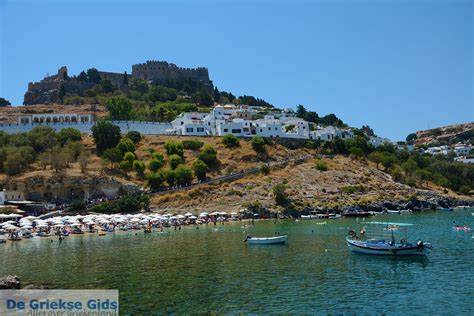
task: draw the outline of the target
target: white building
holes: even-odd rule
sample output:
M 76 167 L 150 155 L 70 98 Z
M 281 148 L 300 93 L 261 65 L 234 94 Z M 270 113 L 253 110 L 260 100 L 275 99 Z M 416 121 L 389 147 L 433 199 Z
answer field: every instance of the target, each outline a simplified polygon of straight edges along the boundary
M 470 154 L 473 149 L 473 146 L 467 145 L 457 145 L 454 147 L 454 151 L 457 157 L 458 156 L 466 156 Z
M 371 136 L 369 140 L 369 144 L 370 144 L 375 147 L 381 146 L 381 145 L 385 144 L 389 144 L 391 143 L 390 139 L 386 138 L 377 137 L 375 136 Z
M 328 126 L 330 127 L 320 128 L 318 129 L 310 132 L 310 138 L 316 140 L 327 141 L 331 141 L 338 137 L 341 139 L 352 139 L 355 135 L 350 131 L 336 128 L 332 126 Z
M 64 114 L 42 114 L 20 115 L 17 118 L 17 124 L 25 124 L 46 123 L 89 123 L 93 121 L 93 114 L 76 114 L 66 113 Z
M 459 162 L 466 163 L 474 163 L 474 156 L 462 156 L 460 157 L 455 157 L 454 160 Z
M 6 190 L 4 189 L 0 191 L 0 205 L 4 205 L 6 200 Z
M 443 146 L 429 147 L 429 148 L 425 150 L 425 153 L 433 155 L 446 155 L 452 150 L 446 145 L 441 145 Z

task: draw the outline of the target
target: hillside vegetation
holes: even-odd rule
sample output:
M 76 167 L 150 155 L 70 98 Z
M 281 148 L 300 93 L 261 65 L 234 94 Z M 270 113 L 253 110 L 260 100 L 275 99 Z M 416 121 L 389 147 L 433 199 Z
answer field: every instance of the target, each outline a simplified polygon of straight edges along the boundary
M 337 139 L 332 142 L 294 141 L 256 137 L 249 139 L 238 139 L 233 136 L 217 137 L 143 136 L 134 131 L 122 136 L 119 128 L 106 121 L 101 121 L 94 127 L 92 136 L 82 135 L 75 129 L 64 129 L 58 133 L 47 127 L 37 127 L 28 133 L 12 135 L 0 133 L 0 180 L 5 183 L 20 182 L 35 176 L 52 177 L 56 175 L 90 177 L 112 177 L 122 183 L 134 183 L 138 186 L 155 190 L 185 186 L 223 175 L 238 173 L 242 170 L 258 166 L 261 172 L 233 182 L 210 186 L 205 184 L 177 193 L 163 193 L 153 197 L 152 203 L 160 207 L 175 208 L 189 208 L 198 203 L 212 207 L 223 205 L 258 207 L 264 205 L 286 209 L 302 209 L 335 205 L 362 205 L 376 201 L 410 197 L 422 190 L 429 190 L 446 195 L 468 194 L 474 187 L 474 166 L 450 161 L 446 158 L 394 150 L 393 146 L 381 146 L 376 149 L 368 145 L 366 136 L 359 130 L 355 139 L 345 140 Z M 266 164 L 308 154 L 319 157 L 298 165 L 288 165 L 282 169 L 271 169 Z

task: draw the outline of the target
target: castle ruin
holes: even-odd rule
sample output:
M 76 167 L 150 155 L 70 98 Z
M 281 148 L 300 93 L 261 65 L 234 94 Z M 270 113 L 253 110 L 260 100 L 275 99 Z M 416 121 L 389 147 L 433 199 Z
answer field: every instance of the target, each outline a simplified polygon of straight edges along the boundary
M 96 83 L 84 81 L 75 76 L 69 78 L 67 67 L 63 66 L 58 71 L 57 75 L 48 76 L 37 82 L 29 82 L 28 89 L 24 96 L 24 105 L 45 104 L 58 103 L 60 100 L 60 91 L 62 88 L 65 95 L 82 95 L 87 90 L 93 87 Z M 132 74 L 128 75 L 128 79 L 134 78 L 147 81 L 153 83 L 182 82 L 190 80 L 198 83 L 210 91 L 214 88 L 208 73 L 208 69 L 203 67 L 193 68 L 186 68 L 178 67 L 174 64 L 163 61 L 148 61 L 144 63 L 132 65 Z M 109 79 L 119 90 L 127 90 L 128 86 L 124 81 L 124 73 L 120 73 L 99 71 L 101 80 Z

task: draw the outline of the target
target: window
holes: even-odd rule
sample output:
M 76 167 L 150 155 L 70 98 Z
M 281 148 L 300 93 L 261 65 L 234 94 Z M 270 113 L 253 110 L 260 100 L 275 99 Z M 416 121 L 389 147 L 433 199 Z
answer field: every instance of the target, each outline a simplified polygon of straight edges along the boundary
M 260 133 L 263 133 L 263 129 L 260 129 Z
M 210 124 L 212 123 L 208 122 L 208 126 L 212 125 Z
M 184 121 L 181 121 L 181 125 L 185 124 L 184 123 Z
M 200 127 L 198 127 L 197 130 L 197 132 L 204 132 L 204 128 Z
M 275 126 L 275 130 L 278 130 L 277 126 L 276 128 Z
M 228 129 L 226 127 L 223 131 L 226 133 L 227 131 L 228 133 Z
M 192 132 L 193 132 L 193 128 L 186 128 L 186 132 L 189 132 L 187 133 Z
M 232 133 L 234 134 L 238 134 L 242 132 L 241 129 L 232 129 Z
M 268 127 L 268 130 L 271 130 L 271 127 Z

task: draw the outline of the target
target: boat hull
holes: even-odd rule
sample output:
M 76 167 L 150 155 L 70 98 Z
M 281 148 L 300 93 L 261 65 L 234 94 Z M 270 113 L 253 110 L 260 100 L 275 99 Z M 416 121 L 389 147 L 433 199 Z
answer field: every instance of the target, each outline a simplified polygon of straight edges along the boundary
M 254 245 L 261 245 L 280 244 L 285 244 L 287 240 L 287 236 L 285 235 L 283 236 L 272 237 L 264 238 L 249 238 L 246 240 L 247 244 Z
M 347 244 L 350 250 L 357 253 L 373 255 L 392 256 L 426 256 L 427 252 L 426 248 L 422 247 L 413 246 L 401 247 L 396 245 L 394 246 L 388 246 L 386 245 L 382 247 L 369 243 L 362 241 L 355 241 L 350 239 L 346 239 Z

